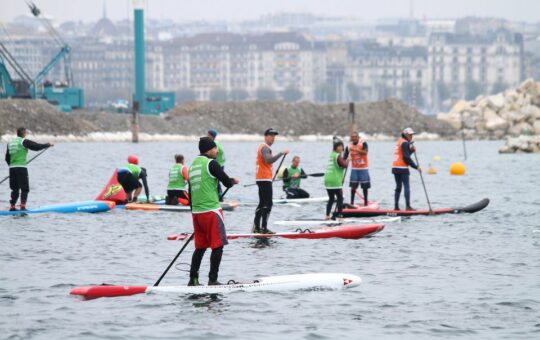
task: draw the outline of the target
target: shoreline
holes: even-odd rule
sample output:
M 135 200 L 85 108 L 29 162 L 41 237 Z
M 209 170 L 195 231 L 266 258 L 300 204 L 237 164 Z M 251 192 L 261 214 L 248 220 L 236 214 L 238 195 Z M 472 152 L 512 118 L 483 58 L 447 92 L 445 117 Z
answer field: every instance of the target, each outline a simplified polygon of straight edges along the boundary
M 114 143 L 131 142 L 131 131 L 125 131 L 123 132 L 94 132 L 84 135 L 72 135 L 30 134 L 29 138 L 41 142 L 51 142 L 55 143 L 62 142 L 66 143 L 75 142 L 109 142 Z M 202 136 L 194 135 L 166 134 L 157 134 L 139 133 L 139 142 L 196 142 Z M 326 135 L 315 134 L 309 135 L 292 136 L 282 135 L 279 138 L 284 141 L 293 142 L 308 142 L 331 141 L 334 135 Z M 228 134 L 224 133 L 219 135 L 220 141 L 231 142 L 256 142 L 261 140 L 263 136 L 256 134 Z M 369 141 L 393 141 L 398 137 L 382 134 L 376 134 L 372 135 L 360 133 L 361 137 Z M 451 140 L 453 139 L 442 138 L 439 134 L 422 132 L 415 136 L 416 140 L 425 140 L 429 141 L 440 140 Z M 16 135 L 12 134 L 5 134 L 0 136 L 0 142 L 6 143 Z M 347 140 L 347 136 L 340 136 L 343 140 Z

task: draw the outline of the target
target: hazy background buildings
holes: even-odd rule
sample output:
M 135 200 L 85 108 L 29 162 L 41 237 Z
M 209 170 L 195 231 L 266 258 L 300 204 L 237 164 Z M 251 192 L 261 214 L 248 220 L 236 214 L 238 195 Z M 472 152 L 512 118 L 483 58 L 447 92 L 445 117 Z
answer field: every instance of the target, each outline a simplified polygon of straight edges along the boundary
M 516 85 L 529 76 L 540 80 L 540 24 L 505 20 L 500 18 L 468 17 L 453 19 L 416 19 L 411 11 L 409 17 L 368 21 L 349 16 L 345 17 L 315 15 L 301 12 L 267 14 L 259 18 L 239 21 L 196 21 L 146 20 L 147 58 L 147 86 L 149 90 L 175 91 L 177 101 L 276 100 L 297 101 L 304 100 L 325 103 L 380 100 L 389 97 L 395 97 L 429 112 L 436 112 L 448 107 L 459 98 L 472 99 L 481 94 L 495 93 Z M 132 22 L 128 19 L 111 21 L 104 5 L 102 16 L 97 22 L 53 22 L 72 47 L 72 64 L 75 84 L 85 89 L 87 106 L 106 106 L 116 99 L 130 99 L 133 88 L 133 39 Z M 0 25 L 0 39 L 30 74 L 35 74 L 52 58 L 57 48 L 36 19 L 23 15 Z M 62 68 L 58 67 L 49 78 L 62 78 Z

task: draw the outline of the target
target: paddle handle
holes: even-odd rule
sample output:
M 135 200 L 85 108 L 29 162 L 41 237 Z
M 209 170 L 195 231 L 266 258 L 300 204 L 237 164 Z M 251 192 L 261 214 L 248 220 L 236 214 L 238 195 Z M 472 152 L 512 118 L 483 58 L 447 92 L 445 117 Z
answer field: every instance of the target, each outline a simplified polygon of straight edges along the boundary
M 424 181 L 422 172 L 419 172 L 421 180 L 421 181 L 426 198 L 428 205 L 430 213 L 433 212 L 429 198 L 427 191 L 426 186 Z M 415 150 L 414 154 L 416 162 L 418 167 L 420 167 L 420 166 L 417 155 Z
M 47 147 L 47 148 L 43 150 L 33 157 L 26 163 L 28 164 L 32 162 L 32 161 L 38 157 L 43 153 L 48 150 L 49 147 Z M 0 183 L 1 184 L 11 177 L 8 175 L 8 176 L 1 180 Z

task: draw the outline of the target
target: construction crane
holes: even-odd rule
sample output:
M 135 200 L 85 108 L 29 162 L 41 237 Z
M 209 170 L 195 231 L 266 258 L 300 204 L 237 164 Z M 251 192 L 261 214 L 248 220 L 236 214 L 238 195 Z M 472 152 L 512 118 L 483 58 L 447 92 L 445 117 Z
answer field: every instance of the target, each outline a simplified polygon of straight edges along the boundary
M 17 61 L 2 42 L 0 42 L 0 99 L 13 98 L 32 98 L 30 90 L 31 88 L 35 88 L 33 80 Z M 15 72 L 19 78 L 18 80 L 12 79 L 7 67 L 8 64 Z
M 71 47 L 65 42 L 61 36 L 47 19 L 41 16 L 41 12 L 34 3 L 30 1 L 26 2 L 32 14 L 41 21 L 59 48 L 59 50 L 51 60 L 37 75 L 34 79 L 34 97 L 44 97 L 49 101 L 57 103 L 63 111 L 68 111 L 72 108 L 81 108 L 84 104 L 84 93 L 82 89 L 73 87 L 73 78 L 71 66 Z M 55 84 L 45 81 L 45 79 L 49 73 L 61 60 L 63 64 L 65 82 L 59 84 Z
M 84 93 L 82 89 L 73 87 L 73 77 L 72 75 L 70 55 L 71 48 L 62 38 L 47 19 L 40 17 L 41 12 L 33 2 L 27 2 L 31 12 L 36 17 L 47 27 L 47 29 L 60 49 L 44 68 L 33 78 L 31 77 L 17 61 L 4 44 L 0 41 L 0 99 L 15 98 L 45 99 L 49 102 L 58 106 L 63 111 L 68 112 L 74 109 L 83 107 L 84 103 Z M 55 84 L 46 80 L 47 75 L 63 60 L 64 73 L 65 81 Z M 8 70 L 8 65 L 16 74 L 19 79 L 14 79 Z

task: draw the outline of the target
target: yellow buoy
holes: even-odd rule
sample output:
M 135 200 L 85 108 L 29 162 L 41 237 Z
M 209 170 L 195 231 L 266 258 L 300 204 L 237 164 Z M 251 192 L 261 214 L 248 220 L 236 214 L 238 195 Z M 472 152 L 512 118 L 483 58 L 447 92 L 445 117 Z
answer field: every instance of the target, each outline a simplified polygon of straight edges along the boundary
M 434 155 L 436 156 L 433 156 L 433 160 L 436 161 L 442 160 L 440 159 L 442 158 L 438 155 Z
M 437 169 L 433 167 L 429 167 L 426 172 L 426 173 L 430 175 L 434 175 L 437 174 Z
M 453 175 L 464 175 L 465 173 L 465 167 L 461 162 L 457 162 L 450 165 L 450 174 Z

